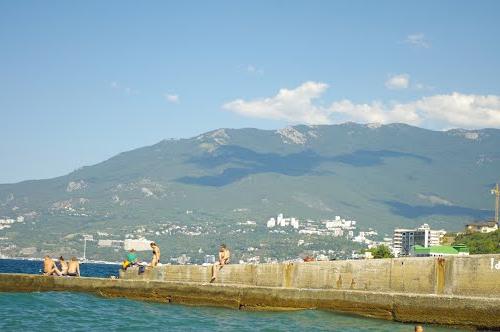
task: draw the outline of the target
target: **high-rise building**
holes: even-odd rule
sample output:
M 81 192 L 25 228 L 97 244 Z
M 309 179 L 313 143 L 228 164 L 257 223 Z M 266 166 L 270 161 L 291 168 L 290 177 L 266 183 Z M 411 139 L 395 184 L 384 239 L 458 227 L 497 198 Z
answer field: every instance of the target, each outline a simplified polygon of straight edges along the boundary
M 439 245 L 442 237 L 447 233 L 443 230 L 431 230 L 429 224 L 424 224 L 419 227 L 415 229 L 395 229 L 393 239 L 393 251 L 396 256 L 407 256 L 412 254 L 413 249 L 415 245 L 419 245 L 425 248 L 433 246 Z

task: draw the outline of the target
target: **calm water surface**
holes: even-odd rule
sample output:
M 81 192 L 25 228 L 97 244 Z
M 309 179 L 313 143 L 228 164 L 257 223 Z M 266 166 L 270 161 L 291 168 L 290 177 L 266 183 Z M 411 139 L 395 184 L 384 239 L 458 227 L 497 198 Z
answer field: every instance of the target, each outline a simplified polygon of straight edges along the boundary
M 197 307 L 152 303 L 122 299 L 106 299 L 87 294 L 63 292 L 45 292 L 43 293 L 0 293 L 0 331 L 61 331 L 65 330 L 78 331 L 162 331 L 166 330 L 177 331 L 342 331 L 413 331 L 413 325 L 356 317 L 315 310 L 287 312 L 250 312 L 219 308 Z M 426 326 L 425 331 L 458 331 L 450 329 Z
M 8 259 L 0 259 L 0 273 L 20 273 L 37 274 L 41 274 L 43 267 L 43 262 L 41 261 L 22 260 Z M 87 277 L 102 277 L 107 278 L 113 275 L 118 276 L 119 265 L 109 264 L 104 264 L 86 263 L 80 265 L 81 275 Z
M 183 306 L 179 305 L 151 303 L 124 299 L 107 299 L 84 293 L 58 292 L 28 293 L 0 293 L 0 331 L 163 331 L 386 331 L 390 332 L 413 331 L 414 324 L 404 324 L 315 310 L 310 310 L 287 312 L 253 312 L 219 308 Z M 0 260 L 0 272 L 38 273 L 41 262 Z M 107 276 L 116 274 L 116 266 L 96 264 L 86 264 L 85 276 Z M 425 326 L 425 331 L 460 331 L 455 329 L 432 326 Z

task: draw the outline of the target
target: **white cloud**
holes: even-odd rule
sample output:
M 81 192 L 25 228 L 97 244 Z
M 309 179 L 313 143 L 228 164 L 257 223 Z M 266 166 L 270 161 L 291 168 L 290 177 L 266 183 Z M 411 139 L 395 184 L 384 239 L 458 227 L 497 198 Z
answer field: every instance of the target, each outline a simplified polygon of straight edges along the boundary
M 451 94 L 424 97 L 414 102 L 406 104 L 405 108 L 421 113 L 421 119 L 431 120 L 442 125 L 439 127 L 485 128 L 483 127 L 500 127 L 500 96 L 492 95 L 466 95 L 455 92 Z
M 405 42 L 406 43 L 411 45 L 415 47 L 424 48 L 430 48 L 430 44 L 426 39 L 424 34 L 422 33 L 417 33 L 415 34 L 411 34 L 406 37 Z
M 416 125 L 421 124 L 421 119 L 418 113 L 413 109 L 405 107 L 403 104 L 399 104 L 387 105 L 381 102 L 376 101 L 369 104 L 355 104 L 348 100 L 343 100 L 341 101 L 332 103 L 329 109 L 330 115 L 330 119 L 332 119 L 332 123 L 336 123 L 340 122 L 349 121 L 364 123 L 379 123 L 383 124 L 392 123 L 406 123 Z
M 384 103 L 376 100 L 370 103 L 358 104 L 346 99 L 332 102 L 330 105 L 324 106 L 317 103 L 317 99 L 321 97 L 328 87 L 325 83 L 308 81 L 294 89 L 281 89 L 275 96 L 248 101 L 241 99 L 234 100 L 223 105 L 224 109 L 246 116 L 251 117 L 286 121 L 290 123 L 321 124 L 329 124 L 350 121 L 365 123 L 380 123 L 384 124 L 398 122 L 438 129 L 446 129 L 456 127 L 469 128 L 500 127 L 500 96 L 490 95 L 486 96 L 478 95 L 469 95 L 456 93 L 424 97 L 414 101 L 403 103 L 396 102 Z
M 394 75 L 390 76 L 388 80 L 385 83 L 386 88 L 395 90 L 398 89 L 405 89 L 409 87 L 410 83 L 410 76 L 407 74 L 397 74 L 399 75 Z
M 169 102 L 172 103 L 179 103 L 180 101 L 180 97 L 176 94 L 164 94 L 165 99 Z
M 286 89 L 281 89 L 276 96 L 247 102 L 241 99 L 234 100 L 223 105 L 223 108 L 246 116 L 261 118 L 285 120 L 291 122 L 325 124 L 330 122 L 328 115 L 322 107 L 313 105 L 313 101 L 319 97 L 328 87 L 326 83 L 310 82 L 306 82 L 295 89 L 290 90 Z

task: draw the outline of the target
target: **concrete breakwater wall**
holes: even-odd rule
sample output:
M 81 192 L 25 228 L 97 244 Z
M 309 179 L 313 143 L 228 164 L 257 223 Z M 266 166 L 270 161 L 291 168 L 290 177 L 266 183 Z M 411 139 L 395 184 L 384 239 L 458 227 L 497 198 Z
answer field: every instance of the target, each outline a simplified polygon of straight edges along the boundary
M 211 267 L 197 266 L 164 266 L 151 269 L 140 275 L 136 269 L 130 269 L 121 275 L 121 279 L 75 278 L 50 277 L 16 274 L 0 274 L 0 291 L 72 291 L 91 292 L 108 297 L 122 297 L 170 303 L 222 306 L 238 309 L 259 310 L 273 310 L 311 308 L 330 310 L 404 322 L 413 322 L 468 326 L 493 329 L 500 329 L 500 255 L 482 255 L 478 256 L 448 258 L 441 260 L 430 258 L 417 258 L 358 261 L 317 262 L 292 264 L 228 265 L 221 270 L 217 282 L 209 283 Z
M 420 294 L 437 294 L 492 297 L 500 297 L 500 255 L 475 255 L 469 256 L 438 258 L 408 258 L 365 260 L 350 260 L 321 262 L 245 265 L 227 265 L 221 270 L 215 283 L 252 286 L 315 289 L 357 290 L 383 292 L 404 292 Z M 137 268 L 133 268 L 120 275 L 121 279 L 206 283 L 210 281 L 212 266 L 186 265 L 168 265 L 149 270 L 139 276 Z

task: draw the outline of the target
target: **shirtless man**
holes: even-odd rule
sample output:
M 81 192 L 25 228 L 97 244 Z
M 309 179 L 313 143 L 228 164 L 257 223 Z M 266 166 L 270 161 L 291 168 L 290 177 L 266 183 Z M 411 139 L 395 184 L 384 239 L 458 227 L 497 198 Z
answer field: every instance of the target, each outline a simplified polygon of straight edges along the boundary
M 62 275 L 58 268 L 57 267 L 54 262 L 50 257 L 51 256 L 46 255 L 44 258 L 44 271 L 43 275 L 49 276 L 56 275 L 60 276 Z
M 67 275 L 70 276 L 80 276 L 80 272 L 79 263 L 76 257 L 73 256 L 69 262 L 68 263 L 68 271 Z
M 219 251 L 219 258 L 218 262 L 215 263 L 212 268 L 212 275 L 211 282 L 215 281 L 216 280 L 218 271 L 225 265 L 229 263 L 230 256 L 230 252 L 226 245 L 225 244 L 221 244 Z
M 60 256 L 59 261 L 60 267 L 60 271 L 63 276 L 68 274 L 68 263 L 64 260 L 63 256 Z
M 150 265 L 152 267 L 156 267 L 160 260 L 160 249 L 158 245 L 154 242 L 151 242 L 150 246 L 151 246 L 153 253 L 153 255 Z

